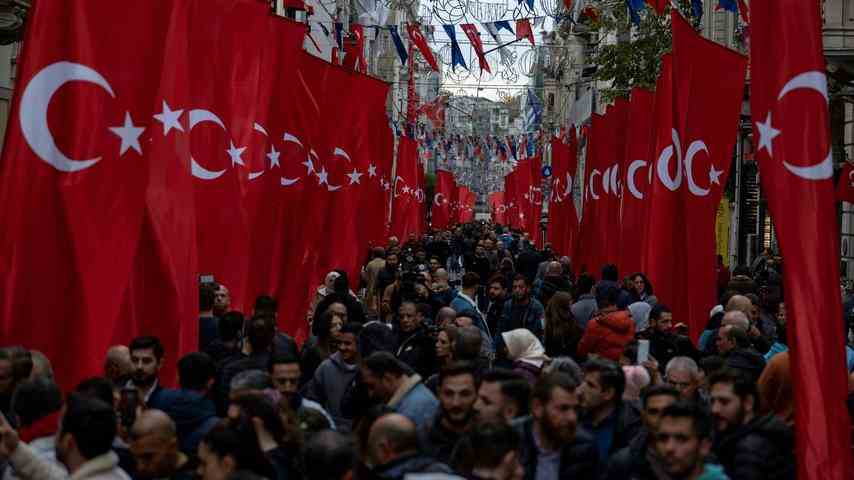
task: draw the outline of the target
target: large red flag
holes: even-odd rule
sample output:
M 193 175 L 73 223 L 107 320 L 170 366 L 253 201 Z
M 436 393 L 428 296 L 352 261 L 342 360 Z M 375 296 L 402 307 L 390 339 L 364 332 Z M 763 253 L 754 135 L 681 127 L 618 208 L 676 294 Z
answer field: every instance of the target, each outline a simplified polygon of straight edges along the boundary
M 198 247 L 209 248 L 209 242 L 244 246 L 232 234 L 249 235 L 247 146 L 256 142 L 254 124 L 269 118 L 269 110 L 280 106 L 258 102 L 258 98 L 275 96 L 283 82 L 262 76 L 264 61 L 294 59 L 305 32 L 299 25 L 271 17 L 266 5 L 253 0 L 168 2 L 155 8 L 146 3 L 118 6 L 113 2 L 94 0 L 87 2 L 38 2 L 32 13 L 0 173 L 0 217 L 4 226 L 0 235 L 0 337 L 7 343 L 20 343 L 51 356 L 58 380 L 64 388 L 101 371 L 104 352 L 113 343 L 127 343 L 135 334 L 159 334 L 167 350 L 167 372 L 174 372 L 174 360 L 197 347 L 196 326 L 198 273 Z M 244 296 L 246 263 L 237 266 L 228 259 L 204 259 L 211 267 L 232 265 L 235 271 L 207 272 L 234 285 L 234 305 L 240 305 Z M 208 219 L 232 219 L 229 229 L 201 239 L 197 227 L 208 224 L 197 215 L 200 211 L 227 208 L 230 212 L 214 212 Z M 199 181 L 222 184 L 226 198 L 206 198 L 199 206 Z M 248 44 L 261 46 L 248 55 L 230 55 Z M 112 18 L 133 18 L 133 22 L 102 22 L 105 15 Z M 127 56 L 142 43 L 147 46 L 143 55 Z M 250 254 L 245 250 L 225 252 L 231 257 Z M 242 19 L 239 25 L 227 20 L 237 15 Z M 41 221 L 30 220 L 36 211 Z M 164 373 L 164 384 L 172 380 Z
M 854 164 L 850 163 L 845 163 L 840 173 L 836 190 L 836 201 L 846 201 L 854 204 Z
M 649 196 L 650 149 L 653 131 L 653 116 L 655 96 L 652 92 L 639 88 L 632 89 L 628 118 L 628 136 L 625 143 L 625 158 L 621 175 L 624 179 L 621 198 L 619 264 L 621 271 L 628 275 L 641 270 L 646 243 Z
M 489 204 L 493 223 L 502 225 L 506 224 L 506 215 L 507 207 L 505 203 L 505 192 L 501 191 L 499 192 L 494 192 L 489 195 Z
M 434 196 L 431 209 L 432 215 L 432 227 L 438 229 L 446 229 L 450 224 L 450 204 L 455 201 L 457 192 L 456 185 L 453 175 L 450 171 L 442 170 L 438 170 L 436 177 L 436 192 Z
M 625 98 L 616 98 L 614 105 L 609 108 L 606 117 L 606 131 L 610 133 L 607 140 L 602 143 L 602 151 L 600 157 L 604 163 L 605 169 L 602 176 L 603 206 L 604 210 L 602 220 L 603 234 L 601 238 L 603 253 L 600 263 L 610 263 L 617 264 L 620 256 L 619 252 L 621 228 L 621 218 L 620 211 L 621 205 L 622 181 L 621 176 L 624 171 L 625 145 L 628 130 L 627 125 L 629 106 Z M 622 267 L 619 268 L 621 272 L 626 273 Z
M 528 184 L 526 190 L 528 197 L 524 199 L 527 203 L 527 211 L 524 219 L 525 223 L 524 228 L 538 248 L 542 248 L 542 236 L 540 232 L 543 199 L 542 184 L 542 163 L 540 155 L 537 155 L 525 161 L 528 165 L 530 172 L 530 177 L 528 177 Z
M 516 182 L 515 178 L 516 174 L 516 170 L 514 170 L 504 177 L 504 182 L 505 202 L 507 207 L 505 211 L 505 218 L 507 225 L 515 229 L 520 227 L 519 216 L 518 202 L 516 190 Z
M 804 479 L 848 479 L 853 478 L 849 421 L 845 403 L 847 387 L 843 348 L 846 333 L 838 321 L 841 310 L 839 290 L 839 243 L 833 185 L 833 161 L 828 135 L 829 117 L 825 59 L 822 48 L 822 21 L 819 3 L 790 0 L 754 0 L 751 4 L 753 16 L 751 86 L 751 107 L 756 128 L 757 150 L 762 186 L 767 197 L 782 253 L 786 259 L 784 285 L 787 314 L 791 318 L 788 337 L 791 347 L 795 402 L 795 416 L 798 477 Z
M 692 338 L 697 339 L 708 319 L 708 312 L 716 302 L 715 216 L 731 164 L 739 117 L 747 59 L 702 37 L 675 11 L 673 17 L 672 88 L 668 89 L 664 81 L 659 84 L 662 97 L 669 89 L 673 95 L 655 108 L 664 107 L 669 100 L 672 106 L 669 130 L 665 108 L 661 109 L 657 124 L 655 179 L 650 207 L 648 272 L 659 299 L 673 309 L 675 320 L 687 323 Z M 667 60 L 662 75 L 666 75 L 671 66 Z
M 580 228 L 575 257 L 577 261 L 575 267 L 579 270 L 597 274 L 602 265 L 602 238 L 603 234 L 601 226 L 604 220 L 603 180 L 605 179 L 599 153 L 603 139 L 606 135 L 603 116 L 593 113 L 586 145 L 586 155 L 584 181 L 584 195 Z
M 393 184 L 393 199 L 391 233 L 401 239 L 406 238 L 411 234 L 421 235 L 424 221 L 424 193 L 423 188 L 419 183 L 419 169 L 423 170 L 418 160 L 418 146 L 415 140 L 405 136 L 400 138 L 398 149 L 397 174 Z
M 575 128 L 571 129 L 569 144 L 564 143 L 558 139 L 551 140 L 553 173 L 552 182 L 552 189 L 549 204 L 549 216 L 548 239 L 555 251 L 563 255 L 572 255 L 574 251 L 574 244 L 576 240 L 579 223 L 574 201 L 573 190 L 573 179 L 577 169 L 577 142 L 575 138 Z
M 466 187 L 461 185 L 459 188 L 459 200 L 460 208 L 459 223 L 466 223 L 474 220 L 474 210 L 476 199 L 476 194 Z

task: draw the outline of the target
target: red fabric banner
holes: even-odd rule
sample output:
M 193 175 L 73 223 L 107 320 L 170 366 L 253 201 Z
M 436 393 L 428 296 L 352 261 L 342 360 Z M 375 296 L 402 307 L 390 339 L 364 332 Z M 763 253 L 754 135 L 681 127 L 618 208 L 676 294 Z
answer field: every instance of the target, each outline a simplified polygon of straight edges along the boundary
M 854 164 L 850 163 L 845 163 L 841 171 L 836 188 L 836 201 L 846 201 L 850 203 L 854 203 Z
M 424 213 L 424 191 L 420 181 L 423 181 L 423 170 L 418 159 L 418 146 L 416 141 L 408 137 L 400 137 L 398 148 L 397 174 L 393 183 L 393 196 L 391 234 L 401 239 L 407 238 L 411 233 L 419 237 L 423 233 Z
M 462 24 L 461 27 L 464 32 L 471 42 L 471 44 L 478 58 L 481 71 L 484 70 L 491 73 L 491 70 L 485 56 L 483 46 L 477 27 L 473 24 Z
M 459 223 L 466 223 L 474 220 L 474 209 L 476 201 L 476 194 L 464 186 L 459 186 Z
M 407 23 L 407 30 L 409 38 L 418 49 L 422 55 L 434 71 L 438 72 L 439 70 L 438 64 L 418 24 L 411 23 Z M 410 58 L 412 55 L 410 51 Z
M 432 227 L 436 229 L 447 229 L 451 224 L 451 215 L 450 207 L 456 200 L 457 189 L 454 177 L 451 172 L 444 170 L 438 170 L 436 177 L 436 192 L 433 198 L 431 210 L 432 214 Z
M 521 19 L 516 21 L 516 36 L 517 40 L 520 39 L 527 38 L 532 45 L 535 45 L 535 41 L 534 36 L 530 22 L 528 19 Z
M 574 128 L 572 128 L 568 145 L 557 139 L 551 140 L 552 158 L 552 189 L 549 204 L 548 240 L 552 245 L 553 250 L 562 255 L 572 255 L 574 251 L 574 246 L 578 233 L 579 221 L 574 202 L 573 189 L 574 176 L 577 169 L 577 142 Z
M 751 104 L 761 180 L 786 264 L 784 279 L 785 303 L 789 320 L 788 335 L 792 361 L 798 479 L 853 479 L 850 425 L 846 404 L 847 389 L 844 347 L 846 335 L 838 320 L 841 310 L 839 290 L 839 237 L 833 187 L 833 159 L 828 135 L 829 121 L 826 69 L 822 43 L 822 20 L 819 3 L 794 0 L 754 0 L 751 4 L 753 20 L 751 46 Z
M 506 225 L 506 218 L 507 206 L 505 203 L 505 192 L 501 191 L 502 192 L 494 192 L 489 195 L 489 204 L 493 223 L 502 225 Z
M 577 260 L 576 265 L 580 272 L 587 271 L 598 277 L 605 255 L 602 239 L 605 235 L 606 209 L 606 199 L 603 187 L 603 181 L 610 178 L 602 174 L 605 170 L 603 161 L 600 157 L 600 152 L 603 148 L 602 144 L 608 141 L 604 116 L 593 113 L 587 139 L 586 152 L 584 194 L 580 232 L 575 256 Z

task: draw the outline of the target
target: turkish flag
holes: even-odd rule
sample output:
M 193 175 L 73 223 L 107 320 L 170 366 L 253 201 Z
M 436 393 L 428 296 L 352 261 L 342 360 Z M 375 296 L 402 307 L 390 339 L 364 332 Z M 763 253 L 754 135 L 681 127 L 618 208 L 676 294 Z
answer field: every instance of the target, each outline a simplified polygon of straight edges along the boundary
M 795 418 L 798 479 L 848 479 L 853 478 L 849 418 L 846 408 L 847 385 L 843 346 L 847 335 L 838 320 L 841 310 L 839 290 L 839 242 L 833 183 L 833 162 L 828 133 L 829 121 L 826 68 L 822 45 L 822 18 L 819 3 L 793 0 L 754 0 L 751 4 L 753 18 L 751 48 L 751 107 L 758 146 L 756 150 L 762 184 L 774 222 L 781 251 L 786 259 L 784 286 L 789 331 L 795 399 Z
M 610 134 L 608 139 L 601 144 L 602 148 L 600 157 L 604 162 L 605 169 L 602 175 L 602 198 L 604 211 L 599 213 L 604 216 L 602 220 L 603 233 L 600 239 L 603 256 L 600 260 L 600 264 L 612 263 L 617 264 L 620 256 L 621 212 L 622 176 L 625 169 L 624 165 L 626 137 L 628 132 L 628 121 L 629 105 L 625 98 L 616 98 L 614 105 L 609 108 L 605 118 L 606 125 L 604 127 Z
M 459 204 L 460 206 L 459 223 L 467 223 L 474 220 L 474 210 L 476 199 L 476 194 L 464 186 L 459 186 Z
M 602 115 L 593 113 L 587 137 L 584 182 L 584 193 L 581 222 L 575 256 L 578 260 L 576 266 L 579 272 L 590 272 L 596 274 L 601 267 L 603 230 L 600 226 L 605 222 L 603 191 L 603 181 L 605 177 L 602 173 L 603 169 L 599 156 L 605 134 Z
M 672 75 L 670 79 L 660 80 L 657 104 L 656 160 L 652 190 L 648 241 L 647 272 L 660 301 L 672 307 L 675 321 L 687 322 L 692 339 L 696 339 L 705 327 L 710 309 L 717 303 L 716 290 L 715 216 L 732 160 L 732 152 L 736 137 L 747 64 L 746 58 L 700 36 L 686 20 L 674 11 L 672 18 L 674 35 L 672 59 L 666 59 L 661 76 Z
M 542 205 L 544 200 L 542 189 L 542 165 L 541 156 L 537 155 L 526 160 L 530 171 L 526 190 L 528 196 L 525 200 L 527 203 L 527 211 L 524 219 L 525 223 L 524 228 L 538 248 L 542 248 L 543 244 L 542 237 L 540 233 L 540 225 L 542 213 Z
M 647 228 L 649 197 L 649 176 L 650 172 L 653 128 L 655 94 L 642 88 L 633 88 L 631 95 L 628 115 L 627 134 L 625 145 L 625 155 L 621 175 L 624 180 L 622 188 L 620 216 L 619 254 L 618 263 L 620 270 L 626 274 L 641 271 L 647 243 Z
M 354 23 L 351 27 L 351 34 L 353 38 L 345 41 L 345 54 L 343 66 L 349 69 L 353 70 L 357 70 L 363 73 L 367 73 L 367 64 L 364 53 L 364 30 L 362 25 Z
M 410 39 L 417 48 L 418 48 L 422 55 L 434 71 L 438 72 L 439 70 L 438 64 L 418 24 L 411 23 L 407 23 L 407 31 Z
M 397 174 L 393 183 L 393 199 L 391 233 L 401 239 L 407 238 L 410 234 L 421 235 L 424 212 L 424 193 L 423 188 L 419 183 L 419 169 L 423 170 L 418 159 L 418 148 L 416 140 L 404 136 L 399 138 L 398 151 Z
M 499 192 L 494 192 L 489 195 L 489 202 L 493 223 L 503 225 L 506 223 L 506 213 L 507 207 L 505 203 L 505 193 L 501 191 Z
M 431 209 L 432 215 L 432 226 L 436 229 L 445 229 L 449 227 L 451 223 L 450 213 L 450 204 L 456 200 L 456 194 L 457 190 L 455 181 L 452 172 L 445 170 L 438 170 L 436 177 L 436 192 L 434 195 Z
M 579 223 L 574 201 L 573 188 L 574 178 L 577 168 L 577 142 L 574 128 L 572 128 L 568 145 L 557 139 L 551 139 L 552 159 L 552 187 L 549 205 L 549 217 L 548 240 L 555 251 L 565 255 L 571 255 L 574 251 L 574 244 L 577 238 Z
M 485 70 L 491 73 L 491 70 L 485 56 L 483 47 L 478 30 L 474 24 L 462 24 L 461 27 L 464 32 L 471 42 L 472 45 L 479 60 L 479 64 L 481 71 Z
M 516 182 L 515 180 L 516 170 L 514 170 L 504 177 L 504 183 L 505 201 L 507 205 L 507 208 L 505 212 L 505 219 L 507 223 L 511 228 L 515 229 L 519 228 L 520 223 L 519 220 L 518 198 L 516 191 Z
M 850 163 L 845 163 L 840 173 L 836 189 L 836 201 L 845 201 L 850 203 L 854 203 L 854 164 Z
M 66 390 L 84 377 L 100 373 L 106 348 L 143 333 L 160 335 L 167 352 L 162 383 L 174 381 L 174 362 L 184 353 L 197 349 L 198 273 L 213 273 L 233 289 L 235 305 L 240 305 L 245 294 L 247 261 L 238 266 L 229 259 L 202 257 L 214 242 L 245 248 L 250 229 L 247 145 L 259 142 L 254 123 L 266 121 L 274 105 L 258 101 L 279 93 L 270 86 L 282 84 L 262 75 L 266 62 L 275 57 L 286 63 L 298 53 L 305 30 L 297 24 L 271 17 L 266 4 L 252 0 L 167 2 L 155 8 L 144 2 L 126 4 L 96 0 L 85 2 L 37 2 L 30 14 L 27 37 L 0 170 L 0 217 L 4 226 L 0 235 L 0 339 L 42 351 L 52 359 L 57 379 Z M 199 229 L 230 219 L 226 229 L 204 237 Z M 234 271 L 202 272 L 200 262 L 208 268 L 234 266 Z M 245 50 L 244 45 L 260 46 L 247 55 L 222 54 Z M 228 256 L 248 256 L 248 250 L 226 252 Z M 200 195 L 209 186 L 218 198 Z M 126 55 L 145 43 L 143 54 Z M 133 22 L 103 22 L 104 16 Z M 240 24 L 229 21 L 239 14 Z

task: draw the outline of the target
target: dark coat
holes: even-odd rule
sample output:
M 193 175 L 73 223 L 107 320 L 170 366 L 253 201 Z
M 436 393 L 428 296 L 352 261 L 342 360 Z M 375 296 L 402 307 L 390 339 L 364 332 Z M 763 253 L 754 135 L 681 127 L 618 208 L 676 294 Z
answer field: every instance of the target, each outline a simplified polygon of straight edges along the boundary
M 201 440 L 213 426 L 221 420 L 216 414 L 216 408 L 214 402 L 203 393 L 185 389 L 165 390 L 161 395 L 162 410 L 170 416 L 175 423 L 181 451 L 194 457 Z
M 520 328 L 527 328 L 539 338 L 543 338 L 544 328 L 544 307 L 538 300 L 532 297 L 527 307 L 524 311 L 521 318 L 513 318 L 513 313 L 515 300 L 511 299 L 505 302 L 501 318 L 498 324 L 498 329 L 493 334 L 497 342 L 501 341 L 500 334 L 504 332 Z
M 612 455 L 619 450 L 628 446 L 633 439 L 641 432 L 643 428 L 640 409 L 637 402 L 629 401 L 621 401 L 616 408 L 616 417 L 614 423 L 614 428 L 611 446 L 608 453 Z M 595 437 L 596 433 L 591 430 L 587 430 Z
M 598 478 L 599 470 L 598 454 L 592 436 L 579 426 L 572 442 L 567 443 L 562 446 L 560 455 L 559 478 L 564 479 L 593 479 Z M 524 480 L 534 480 L 536 475 L 538 451 L 533 435 L 533 418 L 529 416 L 512 422 L 522 438 L 519 453 L 519 460 L 525 471 Z
M 435 372 L 437 368 L 437 364 L 435 346 L 435 341 L 429 334 L 425 326 L 421 325 L 414 332 L 410 333 L 399 332 L 398 343 L 398 347 L 396 353 L 396 357 L 408 365 L 423 378 L 427 378 Z
M 669 361 L 673 358 L 679 356 L 687 356 L 697 361 L 699 355 L 688 337 L 655 331 L 649 337 L 650 343 L 650 355 L 654 357 L 663 371 Z
M 738 480 L 752 480 L 756 479 L 771 480 L 794 479 L 796 472 L 794 460 L 794 437 L 792 429 L 776 416 L 769 415 L 756 418 L 732 431 L 715 439 L 713 450 L 729 477 Z
M 442 423 L 442 414 L 437 414 L 431 426 L 423 430 L 421 436 L 421 445 L 426 454 L 445 464 L 450 464 L 453 452 L 459 440 L 464 435 L 448 429 Z
M 626 446 L 615 452 L 610 458 L 601 480 L 612 480 L 643 479 L 654 479 L 656 478 L 647 458 L 649 435 L 644 429 Z
M 374 478 L 385 480 L 396 480 L 403 479 L 407 474 L 418 473 L 442 473 L 449 474 L 453 473 L 452 469 L 447 465 L 427 456 L 416 454 L 411 454 L 398 459 L 386 464 L 375 467 L 372 473 Z

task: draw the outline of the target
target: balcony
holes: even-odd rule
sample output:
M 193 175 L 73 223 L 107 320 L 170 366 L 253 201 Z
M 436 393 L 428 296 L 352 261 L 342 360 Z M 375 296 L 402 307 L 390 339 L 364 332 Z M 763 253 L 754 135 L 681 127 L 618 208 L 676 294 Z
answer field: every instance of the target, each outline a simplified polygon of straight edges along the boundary
M 854 0 L 824 0 L 822 7 L 823 11 L 823 41 L 825 52 L 828 62 L 850 68 L 854 67 Z

